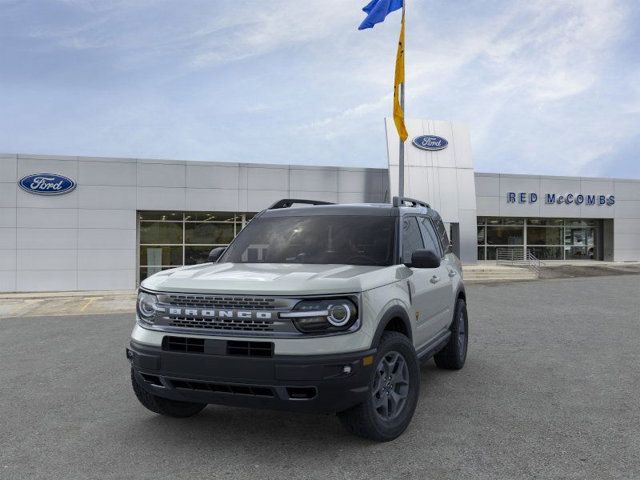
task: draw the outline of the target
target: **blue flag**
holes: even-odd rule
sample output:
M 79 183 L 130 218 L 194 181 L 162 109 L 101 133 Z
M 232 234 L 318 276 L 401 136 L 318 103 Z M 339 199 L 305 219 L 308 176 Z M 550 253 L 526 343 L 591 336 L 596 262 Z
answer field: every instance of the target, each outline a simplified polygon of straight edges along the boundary
M 361 30 L 368 28 L 373 28 L 375 24 L 383 22 L 388 14 L 403 7 L 403 0 L 373 0 L 363 8 L 363 11 L 367 13 L 367 16 L 361 24 L 358 29 Z

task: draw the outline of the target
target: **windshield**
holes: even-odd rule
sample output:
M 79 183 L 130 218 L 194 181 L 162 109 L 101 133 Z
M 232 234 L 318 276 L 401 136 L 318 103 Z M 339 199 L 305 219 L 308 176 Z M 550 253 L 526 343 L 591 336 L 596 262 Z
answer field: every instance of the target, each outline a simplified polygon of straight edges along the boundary
M 367 265 L 385 266 L 394 264 L 394 242 L 395 218 L 382 216 L 342 216 L 312 216 L 304 217 L 294 216 L 263 218 L 259 217 L 251 221 L 226 250 L 219 262 L 246 263 L 293 263 Z

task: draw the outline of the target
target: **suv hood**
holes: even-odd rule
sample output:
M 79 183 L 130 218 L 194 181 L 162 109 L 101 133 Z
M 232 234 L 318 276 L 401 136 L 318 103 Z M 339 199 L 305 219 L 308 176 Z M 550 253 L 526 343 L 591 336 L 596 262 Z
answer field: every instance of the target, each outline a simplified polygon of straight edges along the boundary
M 344 293 L 357 293 L 391 283 L 399 279 L 398 265 L 386 267 L 367 266 L 312 264 L 224 263 L 220 264 L 203 264 L 162 271 L 144 280 L 141 286 L 151 290 L 190 293 L 260 294 L 277 295 L 306 295 Z

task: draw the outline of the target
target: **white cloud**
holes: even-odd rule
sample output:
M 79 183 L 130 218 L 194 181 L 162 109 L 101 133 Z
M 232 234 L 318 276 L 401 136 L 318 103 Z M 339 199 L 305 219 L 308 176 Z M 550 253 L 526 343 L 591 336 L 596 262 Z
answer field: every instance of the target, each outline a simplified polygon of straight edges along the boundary
M 393 68 L 399 24 L 398 12 L 372 30 L 357 32 L 365 0 L 186 1 L 182 2 L 63 0 L 46 5 L 63 5 L 66 13 L 53 19 L 18 3 L 28 21 L 18 21 L 12 34 L 18 43 L 61 60 L 72 78 L 78 63 L 89 72 L 98 63 L 100 80 L 136 78 L 135 88 L 118 97 L 127 101 L 117 110 L 96 110 L 93 125 L 122 120 L 97 132 L 118 132 L 118 147 L 129 144 L 132 149 L 179 152 L 178 156 L 215 158 L 216 149 L 248 157 L 256 153 L 242 142 L 248 130 L 268 136 L 268 150 L 260 154 L 267 161 L 299 159 L 290 152 L 304 149 L 310 140 L 316 149 L 302 160 L 330 163 L 335 152 L 346 152 L 353 162 L 384 164 L 385 149 L 376 150 L 384 133 L 382 118 L 391 114 Z M 411 117 L 440 118 L 469 122 L 477 168 L 481 169 L 568 174 L 592 170 L 595 159 L 613 154 L 617 146 L 596 141 L 599 135 L 621 141 L 635 135 L 640 113 L 640 65 L 637 61 L 616 62 L 620 43 L 637 50 L 638 27 L 629 13 L 638 7 L 636 0 L 532 0 L 525 2 L 448 2 L 441 0 L 410 0 L 407 21 L 407 115 Z M 89 132 L 86 142 L 109 145 L 110 137 Z M 49 78 L 43 77 L 41 91 L 49 89 Z M 66 94 L 75 100 L 76 84 Z
M 201 68 L 260 55 L 285 47 L 325 39 L 345 30 L 350 20 L 354 18 L 353 12 L 344 8 L 344 0 L 329 0 L 319 3 L 302 2 L 298 0 L 286 0 L 278 2 L 272 2 L 267 9 L 264 2 L 245 2 L 226 15 L 213 21 L 213 27 L 203 26 L 194 37 L 204 41 L 190 61 L 193 66 Z

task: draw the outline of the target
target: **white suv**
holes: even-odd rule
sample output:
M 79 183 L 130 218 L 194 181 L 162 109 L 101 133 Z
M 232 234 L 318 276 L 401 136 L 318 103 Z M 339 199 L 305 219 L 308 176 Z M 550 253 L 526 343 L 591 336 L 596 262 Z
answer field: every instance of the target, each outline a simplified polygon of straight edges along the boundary
M 438 368 L 461 369 L 466 359 L 468 324 L 461 265 L 451 249 L 440 215 L 423 202 L 395 197 L 392 204 L 365 204 L 337 205 L 305 200 L 282 200 L 258 214 L 227 248 L 213 249 L 207 263 L 159 272 L 143 281 L 138 294 L 136 323 L 127 352 L 134 392 L 145 407 L 159 414 L 181 417 L 195 415 L 209 403 L 307 412 L 337 413 L 343 424 L 353 433 L 379 441 L 395 439 L 408 427 L 419 397 L 420 361 L 434 356 Z

